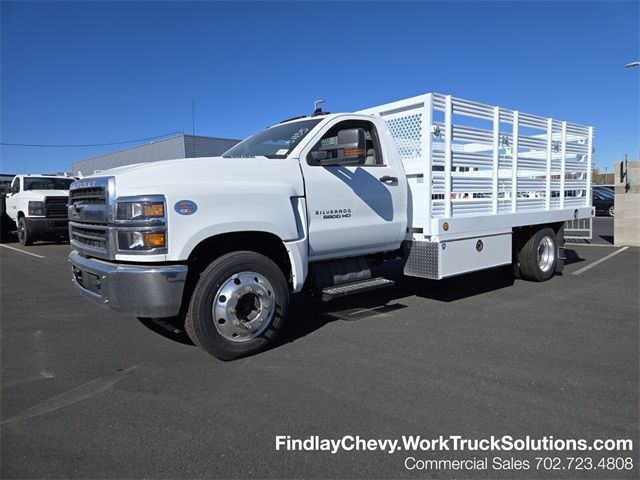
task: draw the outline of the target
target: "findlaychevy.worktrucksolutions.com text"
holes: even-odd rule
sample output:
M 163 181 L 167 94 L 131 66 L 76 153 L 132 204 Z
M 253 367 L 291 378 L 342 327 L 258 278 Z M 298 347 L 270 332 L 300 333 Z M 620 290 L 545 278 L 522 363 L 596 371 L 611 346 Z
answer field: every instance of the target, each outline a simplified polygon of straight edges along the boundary
M 633 439 L 575 439 L 555 438 L 551 436 L 533 437 L 529 436 L 515 437 L 509 435 L 470 439 L 458 435 L 442 436 L 435 438 L 424 438 L 420 436 L 403 436 L 399 438 L 364 438 L 359 436 L 347 435 L 336 438 L 325 438 L 315 435 L 302 438 L 294 438 L 288 435 L 279 435 L 274 438 L 276 451 L 323 451 L 335 454 L 341 451 L 380 451 L 392 454 L 398 451 L 429 451 L 433 452 L 444 451 L 481 452 L 496 451 L 583 451 L 633 451 Z

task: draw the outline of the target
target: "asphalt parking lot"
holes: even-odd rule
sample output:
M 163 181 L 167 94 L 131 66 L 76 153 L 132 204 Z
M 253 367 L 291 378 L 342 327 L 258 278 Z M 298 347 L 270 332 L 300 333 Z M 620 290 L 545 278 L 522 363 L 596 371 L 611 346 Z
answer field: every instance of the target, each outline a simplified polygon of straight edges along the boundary
M 612 455 L 635 458 L 632 471 L 518 471 L 518 478 L 638 478 L 639 398 L 639 250 L 600 246 L 571 246 L 565 273 L 541 284 L 514 280 L 501 268 L 437 282 L 398 277 L 397 288 L 323 304 L 306 296 L 295 298 L 286 342 L 260 355 L 225 364 L 199 351 L 176 326 L 142 321 L 108 311 L 81 298 L 72 287 L 66 259 L 70 246 L 43 242 L 25 250 L 14 242 L 0 247 L 1 275 L 1 478 L 338 478 L 455 477 L 514 478 L 515 472 L 406 471 L 404 452 L 276 452 L 275 435 L 338 437 L 397 438 L 403 435 L 459 435 L 474 438 L 508 434 L 573 438 L 633 438 L 634 451 Z M 508 453 L 505 457 L 533 458 L 531 453 Z M 447 457 L 445 452 L 423 454 L 424 458 Z

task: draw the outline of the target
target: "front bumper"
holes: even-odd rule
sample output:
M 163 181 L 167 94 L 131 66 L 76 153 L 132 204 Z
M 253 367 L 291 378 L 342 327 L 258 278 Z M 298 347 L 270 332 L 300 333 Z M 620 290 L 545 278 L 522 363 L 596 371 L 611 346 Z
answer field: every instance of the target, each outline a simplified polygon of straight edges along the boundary
M 72 281 L 82 295 L 96 303 L 119 312 L 140 317 L 162 318 L 176 316 L 179 312 L 188 270 L 186 265 L 145 266 L 113 263 L 81 256 L 76 250 L 68 254 L 72 272 Z
M 69 220 L 64 218 L 60 219 L 40 218 L 24 217 L 29 232 L 38 234 L 49 233 L 67 236 L 68 234 L 68 226 Z

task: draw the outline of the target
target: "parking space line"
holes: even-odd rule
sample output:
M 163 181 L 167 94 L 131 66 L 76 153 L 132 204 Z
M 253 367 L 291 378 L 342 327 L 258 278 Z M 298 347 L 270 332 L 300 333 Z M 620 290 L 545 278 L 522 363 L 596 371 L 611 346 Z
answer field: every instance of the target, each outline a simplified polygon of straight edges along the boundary
M 569 242 L 565 242 L 565 245 L 576 246 L 598 247 L 617 248 L 619 248 L 619 246 L 610 244 L 598 244 L 592 243 L 594 244 L 585 243 Z
M 628 249 L 630 247 L 623 247 L 618 250 L 600 259 L 595 261 L 588 265 L 574 272 L 572 272 L 572 275 L 577 275 L 582 273 L 603 262 Z
M 28 255 L 38 258 L 47 258 L 44 256 L 40 255 L 29 252 L 13 247 L 4 244 L 0 244 L 0 247 L 2 247 L 18 252 Z

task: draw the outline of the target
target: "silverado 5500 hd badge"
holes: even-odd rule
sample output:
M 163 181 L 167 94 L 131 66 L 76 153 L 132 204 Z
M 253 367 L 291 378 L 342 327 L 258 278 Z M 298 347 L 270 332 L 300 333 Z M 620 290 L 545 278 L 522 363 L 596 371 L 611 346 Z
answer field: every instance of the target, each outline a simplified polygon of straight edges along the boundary
M 352 209 L 346 208 L 348 209 L 343 209 L 321 210 L 316 210 L 315 213 L 316 216 L 322 216 L 323 219 L 334 219 L 347 218 L 351 217 Z

